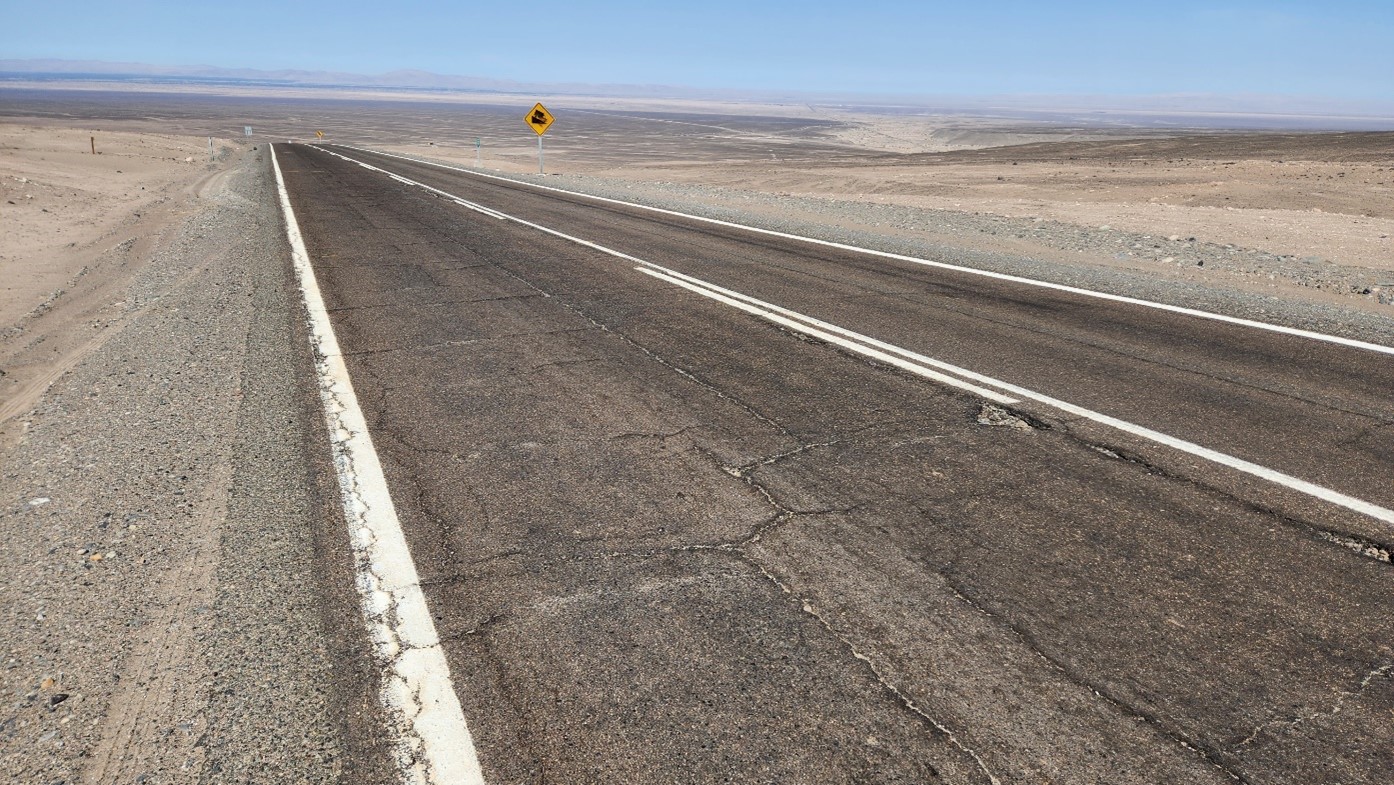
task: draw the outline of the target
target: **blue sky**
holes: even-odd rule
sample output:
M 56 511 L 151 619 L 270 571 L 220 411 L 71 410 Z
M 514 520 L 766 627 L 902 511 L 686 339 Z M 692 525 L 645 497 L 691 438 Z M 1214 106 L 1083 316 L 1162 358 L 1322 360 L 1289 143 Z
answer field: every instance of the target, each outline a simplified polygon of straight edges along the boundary
M 0 58 L 91 59 L 272 69 L 293 68 L 373 73 L 406 68 L 525 81 L 680 85 L 695 87 L 917 94 L 1057 94 L 1258 93 L 1388 101 L 1394 98 L 1394 2 L 1190 2 L 1092 2 L 989 0 L 958 2 L 707 0 L 703 2 L 385 2 L 357 0 L 248 0 L 217 4 L 132 0 L 98 3 L 55 0 L 0 0 Z

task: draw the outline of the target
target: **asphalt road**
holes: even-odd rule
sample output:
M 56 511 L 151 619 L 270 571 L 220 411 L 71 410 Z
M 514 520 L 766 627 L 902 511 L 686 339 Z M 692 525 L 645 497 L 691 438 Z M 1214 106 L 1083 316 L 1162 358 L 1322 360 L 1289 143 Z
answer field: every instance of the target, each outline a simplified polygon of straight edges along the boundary
M 1223 453 L 1383 509 L 1394 507 L 1394 357 L 1357 348 L 742 231 L 345 149 L 335 150 L 485 208 L 484 212 L 309 146 L 276 145 L 288 192 L 378 449 L 488 782 L 1111 782 L 1385 783 L 1394 773 L 1391 523 L 1019 395 L 994 416 L 980 393 L 937 382 L 804 329 L 775 323 L 679 283 L 682 274 L 1090 410 Z M 631 257 L 580 244 L 487 211 L 492 209 Z M 650 275 L 642 261 L 680 274 Z

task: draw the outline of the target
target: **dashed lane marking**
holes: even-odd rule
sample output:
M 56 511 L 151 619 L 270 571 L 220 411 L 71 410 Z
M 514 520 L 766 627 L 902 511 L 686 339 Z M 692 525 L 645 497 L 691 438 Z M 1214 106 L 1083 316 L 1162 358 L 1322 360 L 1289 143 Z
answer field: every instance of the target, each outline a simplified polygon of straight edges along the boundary
M 307 313 L 320 393 L 357 570 L 356 583 L 374 654 L 384 671 L 380 695 L 393 741 L 395 759 L 404 783 L 411 785 L 484 785 L 472 737 L 466 724 L 439 639 L 376 452 L 335 335 L 291 205 L 273 144 L 270 150 L 294 264 Z

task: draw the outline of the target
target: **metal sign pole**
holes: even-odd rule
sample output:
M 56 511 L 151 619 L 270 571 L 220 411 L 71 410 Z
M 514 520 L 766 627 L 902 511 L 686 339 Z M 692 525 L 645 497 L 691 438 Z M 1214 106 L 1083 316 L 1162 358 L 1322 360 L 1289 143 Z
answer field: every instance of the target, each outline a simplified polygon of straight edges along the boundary
M 539 168 L 539 175 L 544 175 L 543 158 L 543 139 L 542 135 L 538 135 L 538 146 Z
M 479 168 L 481 164 L 480 156 L 481 142 L 481 138 L 476 138 L 476 168 Z

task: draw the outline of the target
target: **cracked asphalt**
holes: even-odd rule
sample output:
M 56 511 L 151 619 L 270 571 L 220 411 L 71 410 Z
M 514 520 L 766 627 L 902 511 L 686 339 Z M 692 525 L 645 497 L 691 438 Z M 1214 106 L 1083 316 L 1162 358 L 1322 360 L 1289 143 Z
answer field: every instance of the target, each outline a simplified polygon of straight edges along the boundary
M 276 145 L 287 187 L 431 607 L 488 782 L 1033 783 L 1386 783 L 1394 771 L 1394 641 L 1387 611 L 1394 599 L 1389 526 L 1038 405 L 988 417 L 981 399 L 839 350 L 635 271 L 634 264 L 458 205 L 304 145 Z M 346 150 L 341 152 L 492 208 L 1001 379 L 1226 452 L 1384 506 L 1394 506 L 1394 368 L 1387 358 L 1354 349 L 725 229 Z

